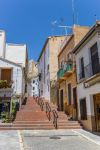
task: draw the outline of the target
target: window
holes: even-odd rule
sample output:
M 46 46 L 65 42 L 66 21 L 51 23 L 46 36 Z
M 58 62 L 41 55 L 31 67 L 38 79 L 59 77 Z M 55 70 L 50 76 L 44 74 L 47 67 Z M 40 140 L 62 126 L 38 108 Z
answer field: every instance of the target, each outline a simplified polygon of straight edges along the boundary
M 91 57 L 91 62 L 92 74 L 94 75 L 100 72 L 100 60 L 98 52 L 98 47 L 96 42 L 90 49 Z
M 49 63 L 47 66 L 47 75 L 49 72 Z
M 35 87 L 33 87 L 33 90 L 35 90 Z
M 42 79 L 42 73 L 39 73 L 39 81 L 43 80 Z
M 82 99 L 80 101 L 80 108 L 81 120 L 87 120 L 87 115 L 86 102 L 86 98 Z
M 33 80 L 33 83 L 35 83 L 35 80 Z
M 68 84 L 68 100 L 70 106 L 71 104 L 71 84 Z
M 84 78 L 85 77 L 84 64 L 84 59 L 83 56 L 80 60 L 80 79 Z

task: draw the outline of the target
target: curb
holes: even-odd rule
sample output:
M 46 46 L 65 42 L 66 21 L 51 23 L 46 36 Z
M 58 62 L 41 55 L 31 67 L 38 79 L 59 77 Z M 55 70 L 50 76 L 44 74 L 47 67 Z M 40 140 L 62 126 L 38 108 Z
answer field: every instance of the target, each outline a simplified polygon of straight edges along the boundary
M 100 146 L 100 142 L 97 142 L 89 137 L 77 131 L 73 130 L 72 129 L 73 132 L 78 134 L 79 135 L 83 137 L 96 144 Z
M 22 136 L 21 138 L 21 133 L 18 129 L 17 131 L 19 139 L 20 146 L 20 150 L 24 150 L 24 146 Z

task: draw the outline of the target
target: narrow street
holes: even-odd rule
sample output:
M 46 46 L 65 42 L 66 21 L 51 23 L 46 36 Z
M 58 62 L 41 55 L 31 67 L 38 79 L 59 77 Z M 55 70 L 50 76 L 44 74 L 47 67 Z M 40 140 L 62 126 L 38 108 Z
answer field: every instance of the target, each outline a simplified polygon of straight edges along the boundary
M 76 132 L 73 131 L 75 130 L 60 130 L 44 131 L 35 130 L 33 131 L 21 131 L 21 135 L 23 140 L 24 149 L 27 150 L 47 150 L 45 149 L 50 150 L 90 150 L 88 149 L 93 150 L 100 150 L 100 142 L 99 140 L 99 144 L 94 143 L 96 142 L 91 142 L 93 141 L 87 139 L 80 135 Z M 97 136 L 94 135 L 95 140 Z
M 0 150 L 100 150 L 100 0 L 33 0 L 1 0 L 0 3 L 0 75 Z
M 92 134 L 81 129 L 79 130 L 23 130 L 19 131 L 19 130 L 14 131 L 14 130 L 1 131 L 0 134 L 0 150 L 46 150 L 44 149 L 51 150 L 90 150 L 100 150 L 100 137 L 96 135 Z

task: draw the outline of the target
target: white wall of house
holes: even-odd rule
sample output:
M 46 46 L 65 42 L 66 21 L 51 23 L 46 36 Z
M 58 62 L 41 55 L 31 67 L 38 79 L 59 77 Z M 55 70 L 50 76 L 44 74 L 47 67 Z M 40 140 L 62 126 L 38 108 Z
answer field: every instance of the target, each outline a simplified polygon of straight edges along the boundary
M 28 95 L 31 96 L 39 96 L 39 84 L 38 77 L 34 77 L 28 82 L 27 86 L 28 90 L 26 91 L 28 91 Z
M 5 32 L 1 30 L 0 31 L 0 57 L 4 57 L 5 45 Z
M 18 44 L 6 44 L 6 49 L 5 58 L 11 61 L 19 64 L 23 66 L 24 68 L 26 64 L 26 56 L 27 58 L 26 53 L 26 45 L 22 44 L 24 45 Z
M 93 94 L 95 94 L 100 93 L 100 83 L 98 83 L 87 88 L 84 87 L 84 83 L 82 82 L 80 84 L 79 82 L 77 86 L 78 93 L 77 91 L 78 95 L 78 104 L 79 104 L 81 99 L 86 97 L 87 111 L 87 115 L 93 115 L 94 117 L 94 113 L 93 100 L 93 96 L 92 98 Z M 98 34 L 94 35 L 96 36 L 92 36 L 94 37 L 82 48 L 81 49 L 76 55 L 76 59 L 77 71 L 77 75 L 78 83 L 79 81 L 79 77 L 80 71 L 81 73 L 79 59 L 83 57 L 84 59 L 84 66 L 88 66 L 86 65 L 90 64 L 91 60 L 90 55 L 90 48 L 97 42 L 98 47 L 99 59 L 100 57 L 100 37 L 99 39 Z M 79 110 L 79 118 L 80 116 L 80 109 Z M 78 107 L 80 108 L 80 106 Z
M 23 76 L 22 67 L 18 65 L 14 64 L 4 60 L 0 59 L 0 69 L 4 68 L 8 69 L 6 68 L 11 68 L 12 70 L 12 76 L 13 86 L 12 84 L 13 88 L 13 93 L 16 93 L 18 95 L 22 95 L 20 96 L 24 95 L 24 90 L 25 86 L 22 84 L 24 84 L 23 81 Z
M 41 73 L 41 81 L 39 81 L 40 96 L 44 97 L 48 100 L 50 100 L 50 75 L 48 69 L 48 65 L 50 65 L 49 62 L 50 64 L 49 59 L 50 59 L 49 50 L 49 42 L 48 42 L 43 53 L 42 54 L 42 55 L 38 63 L 38 72 Z

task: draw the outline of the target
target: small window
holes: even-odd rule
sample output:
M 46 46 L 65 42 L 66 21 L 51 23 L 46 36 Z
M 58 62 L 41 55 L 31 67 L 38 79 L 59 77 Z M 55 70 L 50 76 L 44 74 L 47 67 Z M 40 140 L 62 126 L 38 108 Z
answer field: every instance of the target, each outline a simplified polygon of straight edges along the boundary
M 33 83 L 35 83 L 35 80 L 33 80 Z
M 47 73 L 49 73 L 49 63 L 47 66 Z
M 86 102 L 86 98 L 82 99 L 80 101 L 80 108 L 81 120 L 87 120 L 87 115 Z
M 35 87 L 33 87 L 33 90 L 35 90 Z
M 84 63 L 84 58 L 83 57 L 79 59 L 81 60 L 79 61 L 80 65 L 80 79 L 83 79 L 85 76 Z

